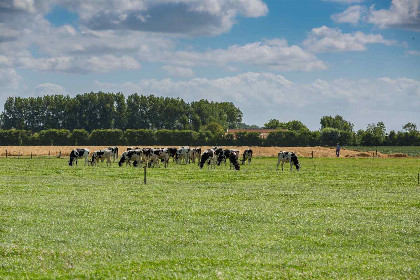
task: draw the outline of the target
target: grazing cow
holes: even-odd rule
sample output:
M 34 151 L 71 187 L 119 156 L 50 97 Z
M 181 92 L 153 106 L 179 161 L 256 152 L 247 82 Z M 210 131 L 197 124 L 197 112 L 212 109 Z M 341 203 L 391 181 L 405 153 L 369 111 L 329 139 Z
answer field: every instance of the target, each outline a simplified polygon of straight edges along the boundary
M 210 167 L 211 168 L 215 168 L 216 155 L 214 149 L 209 149 L 205 151 L 204 151 L 201 157 L 200 163 L 199 164 L 201 170 L 206 162 Z
M 118 147 L 114 146 L 116 147 L 108 147 L 107 149 L 111 151 L 111 155 L 113 158 L 114 163 L 117 158 L 118 160 Z
M 177 150 L 176 157 L 176 161 L 179 165 L 181 162 L 183 158 L 186 165 L 187 164 L 189 163 L 190 153 L 191 149 L 187 146 L 184 147 L 181 147 L 181 148 Z
M 84 165 L 88 164 L 89 149 L 85 148 L 80 148 L 82 149 L 75 149 L 71 151 L 70 155 L 69 166 L 72 166 L 75 161 L 76 165 L 77 167 L 77 160 L 84 157 L 85 159 L 85 163 Z
M 166 168 L 168 164 L 169 160 L 169 154 L 167 151 L 167 149 L 152 149 L 150 155 L 149 159 L 150 159 L 149 163 L 149 167 L 153 167 L 158 166 L 159 168 L 159 163 L 160 161 L 164 162 L 164 167 Z
M 230 170 L 233 164 L 235 170 L 240 170 L 239 160 L 239 151 L 234 150 L 230 150 L 229 154 L 230 166 Z
M 243 165 L 244 165 L 247 160 L 249 165 L 250 163 L 251 165 L 251 161 L 252 159 L 253 153 L 252 149 L 248 149 L 243 152 L 242 166 Z
M 167 148 L 167 151 L 169 155 L 169 157 L 172 157 L 173 159 L 173 161 L 175 161 L 177 153 L 177 148 L 171 147 L 173 148 Z
M 201 148 L 193 148 L 192 150 L 191 148 L 190 155 L 190 162 L 191 160 L 194 164 L 196 159 L 200 160 L 201 152 Z
M 289 162 L 290 164 L 290 171 L 292 171 L 293 164 L 294 165 L 296 166 L 296 170 L 299 171 L 300 169 L 300 165 L 297 157 L 295 153 L 288 152 L 284 151 L 278 153 L 278 158 L 277 167 L 276 169 L 277 171 L 280 163 L 283 171 L 283 166 L 285 162 Z
M 104 150 L 100 150 L 93 152 L 91 162 L 92 166 L 97 165 L 99 159 L 102 163 L 106 158 L 107 166 L 112 164 L 111 159 L 111 155 L 112 157 L 111 151 L 107 149 L 102 149 Z
M 237 150 L 230 149 L 226 149 L 221 151 L 216 152 L 217 156 L 217 165 L 221 166 L 221 163 L 224 163 L 226 166 L 226 161 L 229 157 L 232 151 L 233 152 L 237 152 L 238 157 L 239 155 L 239 151 Z
M 133 165 L 136 166 L 140 163 L 142 162 L 142 150 L 130 150 L 123 153 L 118 164 L 121 167 L 124 162 L 126 162 L 126 166 L 127 165 L 131 163 L 131 161 L 133 161 Z

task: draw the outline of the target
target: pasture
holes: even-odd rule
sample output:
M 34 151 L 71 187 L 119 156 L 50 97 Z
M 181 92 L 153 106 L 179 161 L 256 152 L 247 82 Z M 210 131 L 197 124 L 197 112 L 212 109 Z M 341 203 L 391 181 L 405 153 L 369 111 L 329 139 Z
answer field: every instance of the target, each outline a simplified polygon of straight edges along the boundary
M 420 170 L 420 160 L 416 158 L 391 159 L 365 158 L 299 158 L 303 170 L 290 172 L 286 164 L 284 171 L 275 171 L 277 158 L 254 158 L 251 165 L 241 165 L 240 172 L 230 171 L 228 166 L 199 170 L 197 165 L 177 165 L 171 162 L 168 169 L 160 168 L 148 169 L 147 185 L 143 185 L 143 168 L 111 166 L 83 167 L 80 160 L 78 167 L 68 167 L 68 159 L 40 158 L 0 158 L 0 279 L 26 278 L 33 279 L 102 279 L 106 278 L 129 279 L 205 278 L 210 279 L 355 278 L 420 279 L 420 187 L 417 183 L 417 174 Z

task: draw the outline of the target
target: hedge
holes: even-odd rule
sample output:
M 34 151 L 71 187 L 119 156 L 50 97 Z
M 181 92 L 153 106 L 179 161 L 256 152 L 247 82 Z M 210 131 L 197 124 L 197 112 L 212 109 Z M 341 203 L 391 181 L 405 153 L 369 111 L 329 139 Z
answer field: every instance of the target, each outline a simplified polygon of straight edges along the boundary
M 239 132 L 235 134 L 229 134 L 215 136 L 209 131 L 203 131 L 197 132 L 189 130 L 164 130 L 128 129 L 125 131 L 118 129 L 100 129 L 94 130 L 89 134 L 85 129 L 76 129 L 72 131 L 64 129 L 53 129 L 45 130 L 35 133 L 30 131 L 13 129 L 9 130 L 0 130 L 0 146 L 39 145 L 74 145 L 78 146 L 93 145 L 106 145 L 113 146 L 118 145 L 153 146 L 157 145 L 172 146 L 285 146 L 315 146 L 319 145 L 330 146 L 335 146 L 338 142 L 342 145 L 357 145 L 361 144 L 366 146 L 379 145 L 378 140 L 374 135 L 366 132 L 358 133 L 343 131 L 332 128 L 326 128 L 319 131 L 311 131 L 307 130 L 293 131 L 277 131 L 269 133 L 266 139 L 261 139 L 258 132 Z M 403 146 L 414 145 L 420 145 L 420 133 L 416 132 L 391 132 L 382 144 Z

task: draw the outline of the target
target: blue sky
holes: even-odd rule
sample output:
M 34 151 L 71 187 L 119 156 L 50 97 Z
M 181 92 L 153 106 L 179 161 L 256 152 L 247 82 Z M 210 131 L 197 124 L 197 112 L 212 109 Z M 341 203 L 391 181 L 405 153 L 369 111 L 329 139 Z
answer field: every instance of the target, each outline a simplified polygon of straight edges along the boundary
M 137 93 L 177 97 L 190 101 L 205 99 L 216 101 L 232 101 L 243 111 L 245 123 L 261 125 L 273 118 L 285 121 L 298 119 L 312 129 L 319 129 L 321 116 L 338 114 L 355 124 L 356 129 L 365 129 L 369 123 L 384 122 L 388 130 L 400 130 L 405 123 L 414 122 L 420 127 L 420 37 L 419 0 L 171 0 L 109 0 L 97 1 L 73 0 L 5 0 L 0 3 L 0 104 L 9 96 L 38 96 L 48 94 L 68 94 L 72 96 L 91 91 L 122 92 L 126 95 Z

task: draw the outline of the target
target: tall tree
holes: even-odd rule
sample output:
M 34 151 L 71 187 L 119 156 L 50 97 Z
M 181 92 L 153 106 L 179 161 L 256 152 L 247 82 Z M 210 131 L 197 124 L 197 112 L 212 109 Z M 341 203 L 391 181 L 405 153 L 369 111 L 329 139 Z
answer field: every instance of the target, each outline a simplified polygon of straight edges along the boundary
M 350 132 L 354 130 L 353 129 L 354 125 L 348 121 L 344 120 L 343 116 L 337 115 L 335 117 L 329 116 L 323 116 L 320 121 L 321 127 L 321 129 L 329 127 L 331 128 L 335 128 L 339 130 L 348 131 Z

